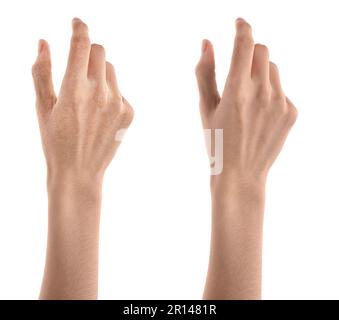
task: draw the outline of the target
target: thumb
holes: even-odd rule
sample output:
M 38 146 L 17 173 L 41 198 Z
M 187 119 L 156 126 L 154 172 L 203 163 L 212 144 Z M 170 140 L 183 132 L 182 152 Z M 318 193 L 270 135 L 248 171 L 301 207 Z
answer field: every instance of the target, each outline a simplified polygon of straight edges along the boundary
M 45 112 L 52 109 L 56 99 L 53 86 L 51 70 L 51 60 L 50 51 L 48 43 L 44 40 L 40 40 L 38 47 L 38 55 L 36 60 L 32 68 L 32 73 L 36 95 L 36 100 L 37 104 L 38 112 Z
M 215 64 L 213 47 L 210 41 L 204 39 L 202 43 L 201 55 L 200 59 L 196 67 L 196 75 L 200 97 L 200 104 L 203 112 L 208 112 L 214 109 L 220 101 L 220 97 L 218 92 L 217 87 L 215 76 Z

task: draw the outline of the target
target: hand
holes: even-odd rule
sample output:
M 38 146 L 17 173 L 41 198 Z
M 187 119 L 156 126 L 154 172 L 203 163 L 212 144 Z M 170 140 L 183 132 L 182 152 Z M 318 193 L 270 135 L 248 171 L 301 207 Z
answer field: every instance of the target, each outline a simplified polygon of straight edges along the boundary
M 207 40 L 203 40 L 201 57 L 196 69 L 196 73 L 200 96 L 200 111 L 203 125 L 205 129 L 223 129 L 223 169 L 221 177 L 213 177 L 214 181 L 224 180 L 225 176 L 235 175 L 245 179 L 264 180 L 269 169 L 279 153 L 289 132 L 297 117 L 296 109 L 283 92 L 281 85 L 277 66 L 269 61 L 269 51 L 264 45 L 254 44 L 250 24 L 239 18 L 236 22 L 236 34 L 230 71 L 221 97 L 218 92 L 215 77 L 215 64 L 212 44 Z
M 200 96 L 200 112 L 204 129 L 222 130 L 222 141 L 208 142 L 208 146 L 214 146 L 215 162 L 223 169 L 211 176 L 212 206 L 212 226 L 210 259 L 204 295 L 205 299 L 259 299 L 261 295 L 262 237 L 266 175 L 280 151 L 289 132 L 297 117 L 296 109 L 285 95 L 281 87 L 277 66 L 269 61 L 268 49 L 262 45 L 255 45 L 252 37 L 251 28 L 243 19 L 237 19 L 236 24 L 236 34 L 230 71 L 221 97 L 218 92 L 215 77 L 215 65 L 212 44 L 204 39 L 200 61 L 196 68 L 196 72 Z
M 36 104 L 44 152 L 46 157 L 49 175 L 53 177 L 65 173 L 88 178 L 101 177 L 117 150 L 119 142 L 116 136 L 119 130 L 128 128 L 133 118 L 133 110 L 126 100 L 120 95 L 113 65 L 105 61 L 105 49 L 101 46 L 90 42 L 87 26 L 80 19 L 73 19 L 73 33 L 67 68 L 58 98 L 54 92 L 51 71 L 51 60 L 49 47 L 46 41 L 40 39 L 37 59 L 32 69 L 36 93 Z
M 102 46 L 90 43 L 87 26 L 78 19 L 73 19 L 73 32 L 67 68 L 58 98 L 54 92 L 51 73 L 51 61 L 49 47 L 46 41 L 42 40 L 39 43 L 38 57 L 32 69 L 36 93 L 36 104 L 43 146 L 48 168 L 48 183 L 49 217 L 47 253 L 44 277 L 40 295 L 41 299 L 96 299 L 98 288 L 98 250 L 102 179 L 106 168 L 117 150 L 123 129 L 129 126 L 133 117 L 133 110 L 119 92 L 113 66 L 105 60 L 105 51 Z

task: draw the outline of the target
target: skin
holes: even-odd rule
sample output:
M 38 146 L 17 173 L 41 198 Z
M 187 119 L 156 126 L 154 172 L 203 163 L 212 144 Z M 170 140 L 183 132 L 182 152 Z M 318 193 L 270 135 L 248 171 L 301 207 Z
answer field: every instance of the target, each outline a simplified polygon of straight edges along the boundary
M 215 64 L 212 44 L 207 40 L 203 40 L 201 57 L 196 68 L 196 73 L 200 97 L 200 110 L 203 127 L 207 129 L 223 129 L 223 170 L 219 175 L 211 175 L 212 223 L 210 259 L 204 294 L 204 299 L 261 299 L 262 243 L 265 193 L 265 185 L 268 172 L 282 148 L 286 138 L 297 117 L 297 111 L 282 90 L 277 66 L 269 61 L 269 53 L 266 46 L 254 43 L 250 25 L 242 19 L 237 19 L 233 54 L 229 73 L 222 94 L 218 93 L 215 77 Z
M 120 95 L 113 66 L 105 58 L 104 47 L 90 42 L 87 26 L 79 19 L 73 19 L 72 25 L 73 31 L 66 71 L 58 97 L 54 93 L 51 71 L 51 60 L 49 47 L 46 41 L 40 39 L 37 58 L 32 70 L 36 94 L 36 105 L 43 148 L 47 165 L 47 184 L 49 208 L 47 253 L 44 276 L 40 295 L 40 299 L 96 299 L 98 290 L 98 254 L 101 189 L 105 170 L 111 161 L 119 145 L 115 135 L 129 126 L 133 118 L 133 110 L 126 100 Z

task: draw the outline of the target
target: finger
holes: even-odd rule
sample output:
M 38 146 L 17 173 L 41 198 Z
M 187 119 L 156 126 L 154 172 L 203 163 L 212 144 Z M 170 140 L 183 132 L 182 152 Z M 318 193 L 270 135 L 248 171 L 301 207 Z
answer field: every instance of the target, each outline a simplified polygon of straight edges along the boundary
M 202 43 L 201 55 L 200 59 L 196 67 L 196 75 L 199 92 L 200 98 L 200 104 L 203 109 L 203 111 L 207 111 L 216 107 L 219 102 L 220 98 L 217 88 L 216 80 L 215 75 L 215 63 L 213 47 L 210 41 L 204 39 Z
M 283 91 L 280 80 L 279 72 L 278 68 L 274 63 L 270 62 L 269 65 L 270 83 L 271 83 L 272 91 L 278 95 L 280 95 L 284 96 Z
M 252 71 L 252 79 L 258 80 L 265 83 L 269 83 L 270 70 L 269 63 L 269 52 L 267 47 L 263 45 L 259 44 L 256 44 L 255 47 L 253 56 Z
M 117 82 L 114 66 L 111 63 L 107 62 L 106 63 L 106 81 L 108 86 L 111 90 L 114 95 L 120 95 L 120 94 Z
M 243 19 L 240 18 L 236 20 L 236 34 L 234 42 L 234 46 L 231 63 L 230 72 L 230 76 L 238 78 L 246 77 L 250 78 L 251 72 L 252 63 L 254 48 L 254 41 L 252 35 L 252 30 L 250 25 Z
M 104 81 L 106 77 L 106 67 L 105 50 L 102 45 L 94 44 L 91 47 L 88 68 L 88 78 L 97 80 L 98 81 Z
M 32 68 L 32 74 L 35 88 L 37 103 L 37 108 L 42 111 L 48 110 L 52 108 L 55 102 L 56 98 L 55 94 L 52 80 L 51 65 L 51 60 L 50 51 L 48 43 L 44 40 L 40 40 L 38 47 L 38 55 L 35 63 Z
M 88 33 L 88 29 L 87 25 L 77 18 L 74 18 L 72 22 L 73 33 L 72 35 L 69 55 L 67 68 L 66 73 L 69 76 L 73 77 L 77 77 L 82 74 L 83 76 L 87 75 L 88 64 L 91 47 L 89 38 Z

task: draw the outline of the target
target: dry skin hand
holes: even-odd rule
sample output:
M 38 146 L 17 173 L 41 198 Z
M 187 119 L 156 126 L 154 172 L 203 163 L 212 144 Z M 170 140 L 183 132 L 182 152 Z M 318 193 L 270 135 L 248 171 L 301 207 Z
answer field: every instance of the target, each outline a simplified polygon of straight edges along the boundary
M 40 297 L 44 299 L 97 299 L 98 265 L 98 249 L 101 189 L 104 173 L 120 144 L 115 135 L 130 125 L 133 117 L 133 110 L 126 100 L 120 95 L 113 66 L 106 61 L 104 47 L 90 42 L 87 26 L 78 18 L 72 21 L 73 31 L 66 71 L 58 97 L 55 94 L 52 81 L 50 49 L 47 42 L 40 39 L 37 59 L 32 69 L 36 93 L 36 104 L 43 148 L 46 159 L 48 174 L 47 184 L 49 204 L 48 243 L 45 270 Z

